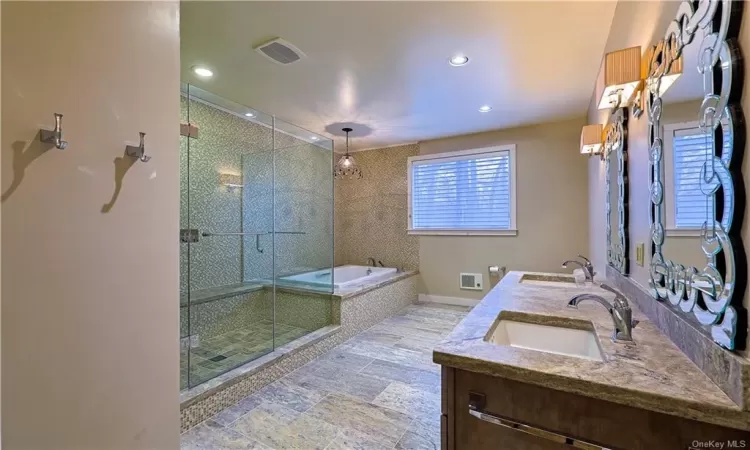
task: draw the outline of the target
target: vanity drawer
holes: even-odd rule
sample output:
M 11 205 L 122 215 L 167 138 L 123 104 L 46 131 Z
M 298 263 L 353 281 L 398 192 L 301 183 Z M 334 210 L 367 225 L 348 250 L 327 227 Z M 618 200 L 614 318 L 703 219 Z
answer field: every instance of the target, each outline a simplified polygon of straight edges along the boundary
M 750 433 L 609 402 L 496 377 L 454 369 L 451 384 L 454 391 L 448 415 L 452 415 L 453 425 L 445 428 L 449 434 L 453 430 L 452 449 L 545 449 L 603 448 L 636 450 L 688 450 L 692 442 L 744 440 L 750 449 Z M 479 411 L 500 418 L 506 423 L 500 425 L 477 417 Z M 529 434 L 522 431 L 525 426 L 542 431 Z M 567 444 L 556 441 L 561 436 L 569 438 Z M 483 401 L 477 403 L 477 395 L 483 396 Z M 514 428 L 513 423 L 521 424 Z
M 478 450 L 489 449 L 496 450 L 500 449 L 505 450 L 573 450 L 570 446 L 536 435 L 527 433 L 518 429 L 492 423 L 467 414 L 463 413 L 457 417 L 456 423 L 457 427 L 456 444 L 456 449 Z

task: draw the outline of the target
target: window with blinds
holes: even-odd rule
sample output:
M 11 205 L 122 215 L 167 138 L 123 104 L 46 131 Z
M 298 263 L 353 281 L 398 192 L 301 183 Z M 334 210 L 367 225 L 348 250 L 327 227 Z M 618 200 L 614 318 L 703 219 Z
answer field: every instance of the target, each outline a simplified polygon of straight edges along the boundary
M 711 151 L 711 143 L 707 141 L 706 136 L 697 129 L 683 129 L 674 131 L 673 147 L 674 199 L 673 203 L 674 213 L 674 224 L 676 229 L 700 229 L 710 216 L 708 198 L 700 191 L 700 175 L 701 169 Z
M 409 158 L 409 231 L 413 234 L 515 234 L 515 201 L 514 146 L 506 146 Z
M 667 189 L 668 215 L 668 229 L 679 230 L 699 230 L 706 221 L 710 221 L 713 213 L 712 199 L 703 194 L 700 189 L 700 175 L 702 167 L 713 151 L 710 138 L 701 132 L 696 123 L 680 124 L 666 129 L 668 141 L 671 140 L 671 161 L 667 165 L 667 181 L 672 189 Z M 727 138 L 723 146 L 731 145 Z

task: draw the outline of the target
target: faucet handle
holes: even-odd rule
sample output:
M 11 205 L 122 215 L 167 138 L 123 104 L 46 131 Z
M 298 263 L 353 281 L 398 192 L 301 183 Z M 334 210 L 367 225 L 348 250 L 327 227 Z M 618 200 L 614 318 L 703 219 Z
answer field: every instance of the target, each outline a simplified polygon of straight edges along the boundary
M 578 257 L 584 261 L 589 265 L 591 265 L 591 261 L 589 259 L 584 256 L 580 254 L 578 254 Z
M 618 291 L 606 284 L 603 283 L 598 286 L 615 295 L 614 306 L 621 308 L 630 308 L 629 304 L 626 298 Z
M 616 295 L 620 295 L 620 293 L 613 288 L 606 284 L 603 283 L 598 286 L 601 287 L 603 289 Z

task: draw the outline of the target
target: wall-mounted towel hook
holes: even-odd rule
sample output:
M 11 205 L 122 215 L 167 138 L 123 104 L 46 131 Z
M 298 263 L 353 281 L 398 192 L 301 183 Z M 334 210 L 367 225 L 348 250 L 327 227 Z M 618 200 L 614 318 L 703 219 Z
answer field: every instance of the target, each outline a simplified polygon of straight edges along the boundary
M 136 147 L 134 146 L 126 146 L 126 154 L 131 157 L 138 159 L 143 162 L 147 162 L 152 158 L 145 154 L 145 133 L 140 131 L 140 145 Z
M 40 129 L 40 140 L 45 143 L 52 144 L 58 149 L 64 150 L 67 146 L 68 142 L 63 140 L 62 127 L 61 123 L 63 115 L 58 113 L 54 113 L 55 121 L 55 125 L 54 130 L 50 130 Z

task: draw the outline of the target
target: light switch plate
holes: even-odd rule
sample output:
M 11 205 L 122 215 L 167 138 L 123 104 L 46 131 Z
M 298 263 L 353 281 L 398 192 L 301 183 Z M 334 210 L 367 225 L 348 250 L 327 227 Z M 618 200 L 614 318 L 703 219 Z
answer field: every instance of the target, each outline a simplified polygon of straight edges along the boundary
M 637 243 L 636 248 L 636 263 L 640 266 L 644 266 L 645 254 L 645 244 L 643 243 Z

